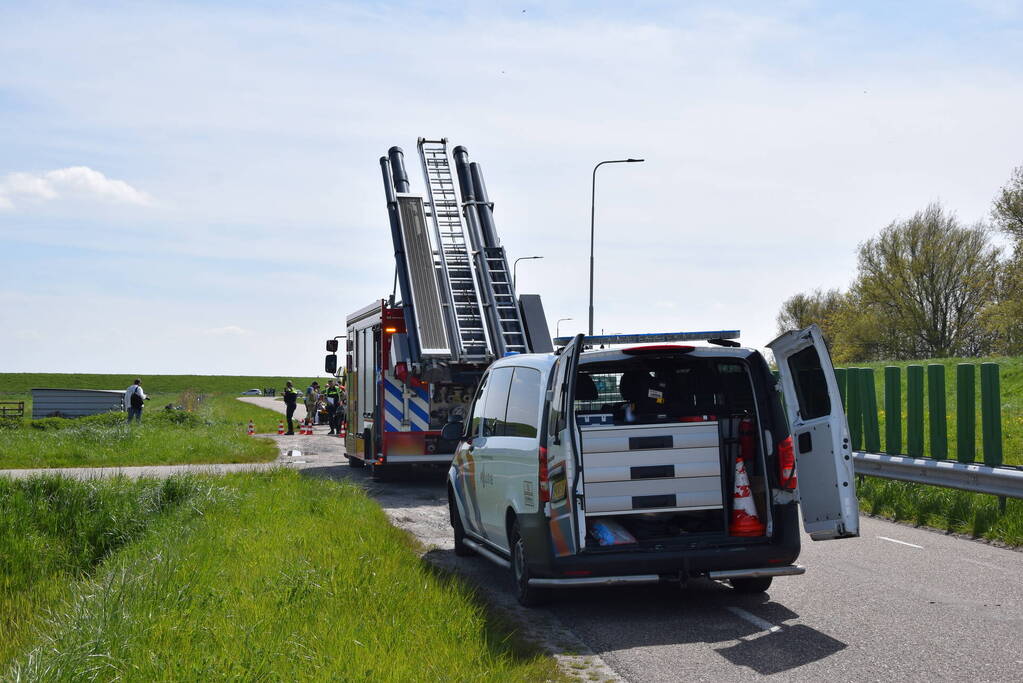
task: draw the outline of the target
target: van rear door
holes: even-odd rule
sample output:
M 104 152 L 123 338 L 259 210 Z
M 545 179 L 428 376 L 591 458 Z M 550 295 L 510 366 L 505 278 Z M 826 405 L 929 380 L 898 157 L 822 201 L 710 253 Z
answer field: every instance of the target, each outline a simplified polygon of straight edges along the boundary
M 797 464 L 798 489 L 804 527 L 814 541 L 858 536 L 858 508 L 855 490 L 855 479 L 848 428 L 832 363 L 820 328 L 815 324 L 805 329 L 786 332 L 769 344 L 778 366 Z
M 549 527 L 554 555 L 560 557 L 576 554 L 581 546 L 582 531 L 579 522 L 581 516 L 577 490 L 579 475 L 579 436 L 574 414 L 574 400 L 577 369 L 584 335 L 578 334 L 564 349 L 554 369 L 548 418 L 547 460 L 549 495 Z

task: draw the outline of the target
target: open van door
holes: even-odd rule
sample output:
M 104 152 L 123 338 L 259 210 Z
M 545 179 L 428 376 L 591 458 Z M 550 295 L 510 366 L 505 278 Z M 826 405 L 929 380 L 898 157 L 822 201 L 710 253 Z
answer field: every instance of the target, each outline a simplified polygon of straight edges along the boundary
M 804 528 L 814 541 L 859 536 L 859 522 L 854 472 L 848 427 L 834 370 L 821 330 L 815 323 L 805 329 L 786 332 L 767 345 L 774 353 L 780 374 L 797 466 L 798 488 Z
M 579 436 L 574 414 L 574 397 L 579 358 L 584 335 L 579 334 L 565 346 L 553 371 L 550 393 L 550 405 L 548 416 L 547 462 L 550 512 L 549 517 L 549 527 L 554 554 L 559 557 L 574 555 L 579 551 L 585 531 L 580 522 L 582 514 L 580 510 L 578 488 L 580 475 L 579 462 Z

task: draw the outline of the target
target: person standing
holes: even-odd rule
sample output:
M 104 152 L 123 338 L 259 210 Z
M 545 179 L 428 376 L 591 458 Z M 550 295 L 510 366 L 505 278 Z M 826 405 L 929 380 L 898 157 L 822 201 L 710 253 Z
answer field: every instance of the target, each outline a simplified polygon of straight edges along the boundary
M 137 423 L 140 423 L 145 400 L 149 400 L 141 386 L 141 378 L 136 378 L 131 386 L 126 389 L 124 396 L 124 403 L 127 414 L 127 423 L 131 423 L 133 417 Z
M 326 400 L 329 419 L 328 423 L 330 428 L 328 434 L 333 435 L 337 433 L 338 418 L 341 410 L 341 391 L 334 379 L 328 380 L 328 385 L 324 393 Z
M 306 390 L 305 401 L 307 416 L 311 424 L 317 424 L 318 412 L 318 406 L 320 398 L 319 385 L 315 380 Z
M 294 435 L 293 426 L 293 418 L 297 405 L 298 392 L 295 390 L 291 381 L 287 381 L 283 394 L 283 398 L 286 408 L 287 431 L 285 435 Z

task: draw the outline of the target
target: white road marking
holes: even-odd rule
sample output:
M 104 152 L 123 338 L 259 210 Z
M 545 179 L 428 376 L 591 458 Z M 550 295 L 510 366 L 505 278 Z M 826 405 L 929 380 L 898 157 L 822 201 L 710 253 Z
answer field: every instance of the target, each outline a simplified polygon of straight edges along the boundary
M 919 549 L 923 549 L 923 546 L 907 542 L 884 536 L 876 536 L 876 538 L 887 541 Z
M 780 631 L 781 627 L 773 624 L 747 611 L 737 607 L 729 606 L 725 608 L 735 615 L 743 619 L 757 627 L 767 632 L 771 633 Z

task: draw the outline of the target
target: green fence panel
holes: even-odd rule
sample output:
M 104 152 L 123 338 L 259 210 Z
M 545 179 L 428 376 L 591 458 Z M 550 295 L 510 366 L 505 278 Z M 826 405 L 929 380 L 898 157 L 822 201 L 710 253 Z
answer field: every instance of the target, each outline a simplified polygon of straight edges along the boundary
M 862 397 L 861 385 L 857 378 L 858 368 L 849 368 L 847 372 L 847 405 L 846 414 L 850 432 L 852 450 L 863 450 L 862 431 L 863 419 L 861 395 Z
M 846 409 L 847 403 L 847 370 L 843 368 L 835 368 L 835 374 L 842 400 L 843 405 L 843 409 Z
M 945 369 L 943 365 L 937 364 L 928 364 L 927 370 L 928 404 L 930 435 L 930 457 L 943 460 L 948 459 L 947 420 L 947 406 L 945 388 Z
M 922 457 L 924 445 L 924 419 L 923 410 L 924 368 L 920 365 L 908 365 L 907 370 L 907 454 L 913 457 Z
M 886 366 L 884 370 L 884 385 L 885 389 L 884 406 L 886 419 L 885 424 L 885 453 L 892 455 L 902 454 L 902 411 L 901 388 L 901 372 L 899 367 L 893 366 Z
M 985 465 L 994 466 L 1001 465 L 1003 456 L 1002 449 L 1001 410 L 999 367 L 996 363 L 982 363 L 981 368 L 981 401 L 982 417 L 983 457 Z
M 876 394 L 875 373 L 873 368 L 862 368 L 857 371 L 861 395 L 861 405 L 863 416 L 863 429 L 865 450 L 872 453 L 880 453 L 880 435 Z
M 975 372 L 976 366 L 972 364 L 958 364 L 956 382 L 957 408 L 957 461 L 965 463 L 975 462 L 976 454 L 976 400 L 975 396 L 976 388 Z

